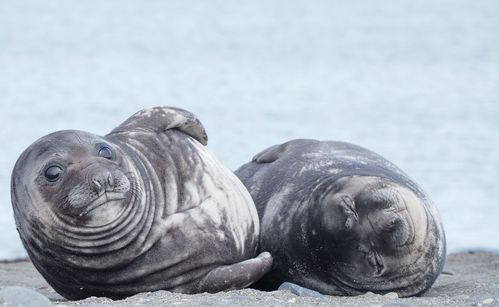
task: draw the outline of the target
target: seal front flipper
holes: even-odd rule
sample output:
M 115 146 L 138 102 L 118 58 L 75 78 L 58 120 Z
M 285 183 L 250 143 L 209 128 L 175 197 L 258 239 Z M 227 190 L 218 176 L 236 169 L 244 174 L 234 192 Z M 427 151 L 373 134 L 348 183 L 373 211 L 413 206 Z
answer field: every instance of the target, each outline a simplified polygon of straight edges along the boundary
M 287 148 L 288 143 L 282 143 L 284 144 L 280 144 L 272 146 L 271 147 L 264 150 L 253 157 L 252 162 L 259 163 L 270 163 L 275 161 L 284 154 Z
M 198 288 L 211 293 L 237 289 L 241 289 L 247 287 L 258 280 L 266 274 L 271 268 L 273 259 L 269 252 L 263 252 L 255 258 L 249 259 L 235 264 L 218 267 L 210 272 L 202 279 L 198 282 Z
M 207 143 L 207 134 L 202 124 L 195 115 L 183 109 L 171 107 L 152 107 L 154 108 L 144 109 L 136 113 L 112 131 L 109 135 L 116 134 L 123 132 L 129 133 L 130 130 L 149 131 L 153 131 L 157 133 L 161 133 L 171 129 L 176 129 L 192 137 L 205 146 Z

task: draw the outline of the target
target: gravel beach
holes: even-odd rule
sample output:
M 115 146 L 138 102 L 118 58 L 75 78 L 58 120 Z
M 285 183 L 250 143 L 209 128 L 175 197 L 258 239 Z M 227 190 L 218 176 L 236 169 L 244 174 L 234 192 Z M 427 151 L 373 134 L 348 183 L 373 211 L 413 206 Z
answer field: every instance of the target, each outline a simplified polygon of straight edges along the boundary
M 499 254 L 482 252 L 469 252 L 449 255 L 444 271 L 434 285 L 423 297 L 399 298 L 393 292 L 383 296 L 370 293 L 355 297 L 342 297 L 324 296 L 316 297 L 299 295 L 283 290 L 271 292 L 264 292 L 248 289 L 211 294 L 206 293 L 193 295 L 189 295 L 159 291 L 139 294 L 120 301 L 115 301 L 105 298 L 92 297 L 79 301 L 67 301 L 56 293 L 44 280 L 29 261 L 0 262 L 0 305 L 5 306 L 15 306 L 19 304 L 26 306 L 94 306 L 140 306 L 144 305 L 153 306 L 165 305 L 172 306 L 300 306 L 442 306 L 499 306 Z

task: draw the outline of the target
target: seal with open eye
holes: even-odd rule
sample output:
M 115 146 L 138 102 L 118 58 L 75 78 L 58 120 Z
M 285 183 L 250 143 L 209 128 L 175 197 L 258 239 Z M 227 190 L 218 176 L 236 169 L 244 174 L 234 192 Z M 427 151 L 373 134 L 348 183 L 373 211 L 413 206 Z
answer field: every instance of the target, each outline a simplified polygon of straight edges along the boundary
M 281 283 L 286 281 L 330 295 L 356 295 L 371 291 L 377 293 L 397 292 L 401 296 L 420 295 L 430 288 L 441 271 L 445 260 L 445 236 L 439 215 L 434 205 L 421 188 L 397 167 L 379 155 L 355 145 L 341 142 L 306 140 L 295 140 L 268 148 L 237 170 L 236 174 L 249 190 L 255 202 L 261 221 L 260 250 L 270 251 L 274 259 L 273 269 L 254 287 L 266 290 L 276 289 Z
M 256 257 L 259 231 L 259 222 L 253 201 L 241 182 L 212 155 L 204 148 L 207 138 L 204 128 L 193 114 L 177 108 L 157 107 L 138 112 L 104 137 L 80 131 L 68 130 L 53 133 L 39 139 L 24 151 L 14 167 L 11 184 L 11 196 L 17 228 L 23 243 L 34 265 L 57 292 L 70 299 L 79 299 L 91 296 L 103 296 L 119 298 L 142 292 L 162 289 L 185 293 L 212 292 L 246 287 L 264 275 L 271 267 L 272 259 L 269 253 L 263 253 Z

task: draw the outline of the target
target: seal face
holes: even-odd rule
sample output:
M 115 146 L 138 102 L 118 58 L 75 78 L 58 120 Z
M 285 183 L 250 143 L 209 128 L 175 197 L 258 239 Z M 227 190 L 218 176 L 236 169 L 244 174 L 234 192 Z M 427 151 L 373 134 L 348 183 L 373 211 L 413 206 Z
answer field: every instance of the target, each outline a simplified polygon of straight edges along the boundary
M 269 251 L 274 257 L 273 270 L 254 286 L 264 290 L 274 290 L 285 280 L 331 295 L 355 295 L 370 291 L 378 293 L 396 292 L 401 296 L 419 295 L 429 289 L 441 271 L 445 260 L 445 236 L 438 213 L 434 205 L 421 188 L 397 167 L 377 154 L 355 145 L 341 142 L 306 140 L 294 140 L 266 149 L 235 172 L 249 190 L 256 204 L 261 223 L 260 249 Z
M 34 265 L 57 292 L 70 299 L 79 299 L 90 296 L 104 296 L 119 298 L 142 292 L 162 289 L 185 293 L 212 292 L 245 287 L 259 279 L 271 268 L 272 258 L 269 253 L 263 253 L 256 257 L 259 228 L 257 213 L 250 195 L 238 179 L 204 148 L 207 138 L 204 128 L 193 114 L 177 108 L 158 107 L 138 112 L 104 137 L 81 131 L 69 130 L 55 132 L 39 139 L 23 152 L 13 169 L 11 191 L 15 220 L 22 241 Z

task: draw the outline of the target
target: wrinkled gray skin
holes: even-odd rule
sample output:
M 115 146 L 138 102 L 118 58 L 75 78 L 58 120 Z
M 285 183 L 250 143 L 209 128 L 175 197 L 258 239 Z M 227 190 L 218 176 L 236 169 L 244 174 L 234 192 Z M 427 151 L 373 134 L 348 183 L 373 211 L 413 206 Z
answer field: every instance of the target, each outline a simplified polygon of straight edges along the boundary
M 370 291 L 377 293 L 397 292 L 401 296 L 419 295 L 429 289 L 441 271 L 445 260 L 445 236 L 438 213 L 434 205 L 417 184 L 392 163 L 372 152 L 352 144 L 330 141 L 295 140 L 268 148 L 237 170 L 236 174 L 249 190 L 255 202 L 261 222 L 260 250 L 270 251 L 274 259 L 273 269 L 254 287 L 265 290 L 273 290 L 286 281 L 330 295 L 355 295 Z
M 257 280 L 271 268 L 272 258 L 267 252 L 256 257 L 259 228 L 257 213 L 250 196 L 238 179 L 204 148 L 207 138 L 204 128 L 194 115 L 181 109 L 156 107 L 138 112 L 110 133 L 103 137 L 80 131 L 59 131 L 41 138 L 24 151 L 16 163 L 12 176 L 11 194 L 17 228 L 26 249 L 34 265 L 57 292 L 70 299 L 79 299 L 90 296 L 124 297 L 140 292 L 162 289 L 186 293 L 213 292 L 246 287 Z M 61 171 L 57 179 L 47 170 L 52 166 Z

